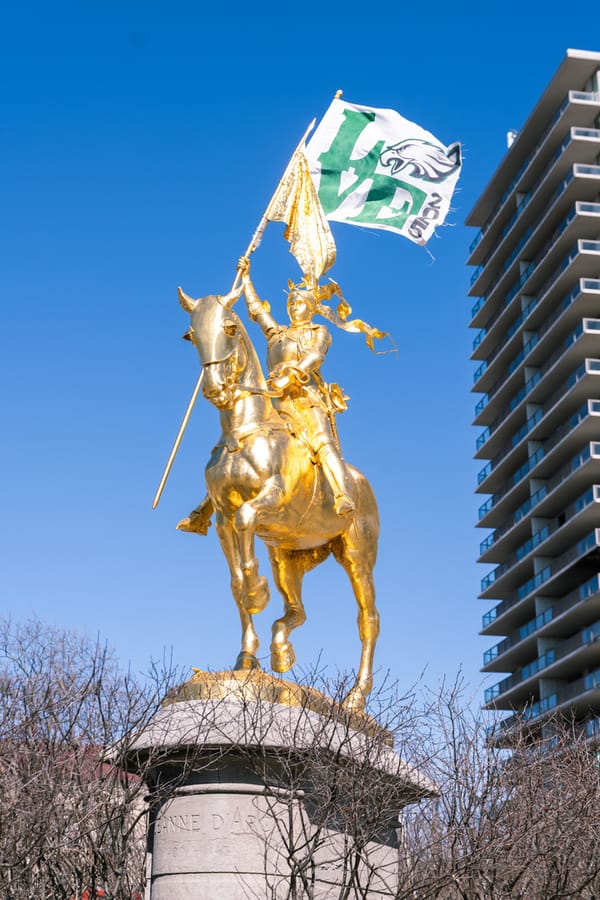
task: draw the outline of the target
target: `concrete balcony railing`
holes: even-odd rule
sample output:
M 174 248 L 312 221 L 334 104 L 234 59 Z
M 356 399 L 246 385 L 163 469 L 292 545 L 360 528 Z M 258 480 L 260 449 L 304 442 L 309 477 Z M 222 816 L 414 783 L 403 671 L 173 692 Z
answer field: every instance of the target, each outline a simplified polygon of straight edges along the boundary
M 551 524 L 547 524 L 542 528 L 538 530 L 524 543 L 508 556 L 506 560 L 481 580 L 481 592 L 483 593 L 503 576 L 511 572 L 515 566 L 522 562 L 550 537 L 560 529 L 565 527 L 569 521 L 591 506 L 600 502 L 600 485 L 593 485 L 566 507 L 562 514 L 560 524 L 556 520 Z
M 593 376 L 600 375 L 600 359 L 586 359 L 569 376 L 538 408 L 526 421 L 502 446 L 493 458 L 479 472 L 477 478 L 477 485 L 482 486 L 490 474 L 496 471 L 502 462 L 516 450 L 538 425 L 544 421 L 562 399 L 568 396 L 580 381 L 589 375 Z M 600 320 L 586 320 L 577 331 L 574 341 L 583 334 L 597 332 L 600 339 Z M 590 393 L 594 394 L 598 388 L 591 386 Z M 538 436 L 545 429 L 537 429 Z M 543 375 L 536 380 L 537 384 Z
M 493 725 L 488 731 L 488 738 L 495 740 L 521 725 L 541 719 L 551 713 L 558 711 L 567 704 L 572 704 L 576 701 L 584 702 L 586 694 L 593 692 L 598 693 L 600 686 L 600 668 L 592 672 L 539 700 L 525 707 L 521 713 L 514 714 Z
M 554 621 L 565 613 L 581 605 L 591 597 L 600 594 L 600 579 L 598 573 L 574 590 L 532 619 L 527 622 L 517 630 L 484 652 L 483 657 L 484 668 L 499 659 L 510 650 L 528 638 L 536 634 L 549 623 Z
M 515 687 L 523 684 L 538 673 L 563 659 L 577 650 L 592 644 L 600 639 L 600 619 L 572 637 L 562 641 L 555 647 L 549 649 L 543 654 L 524 666 L 519 668 L 515 673 L 486 689 L 484 698 L 486 703 L 490 703 Z
M 596 254 L 600 253 L 600 241 L 586 238 L 579 238 L 573 245 L 571 249 L 561 261 L 553 270 L 551 275 L 540 287 L 533 292 L 537 305 L 541 302 L 545 296 L 554 286 L 561 276 L 577 258 L 582 253 L 591 253 Z M 530 265 L 523 274 L 524 280 L 518 282 L 514 293 L 509 297 L 505 298 L 505 302 L 498 308 L 487 324 L 486 328 L 481 330 L 474 340 L 473 345 L 475 350 L 490 334 L 495 325 L 513 305 L 514 299 L 528 293 L 520 289 L 525 287 L 527 281 L 534 272 Z M 499 332 L 499 341 L 504 336 Z
M 519 604 L 532 596 L 544 586 L 546 591 L 550 588 L 551 583 L 554 579 L 576 563 L 586 558 L 600 547 L 600 529 L 595 528 L 579 541 L 524 583 L 494 608 L 484 615 L 482 622 L 484 630 L 491 624 Z
M 592 458 L 600 459 L 600 443 L 589 442 L 564 466 L 559 469 L 548 481 L 537 490 L 522 504 L 518 507 L 505 523 L 495 529 L 480 545 L 481 556 L 507 534 L 539 505 L 544 500 L 548 497 L 568 479 L 583 465 Z M 480 519 L 484 517 L 480 514 Z
M 526 194 L 522 195 L 513 214 L 497 236 L 495 242 L 471 277 L 471 286 L 475 283 L 484 269 L 490 262 L 500 247 L 502 243 L 519 220 L 540 187 L 545 182 L 555 165 L 575 141 L 583 139 L 593 141 L 600 140 L 600 129 L 594 128 L 580 128 L 573 125 L 568 135 L 559 148 L 552 156 L 540 175 Z M 476 237 L 470 248 L 470 255 L 475 249 L 479 242 Z M 536 214 L 538 221 L 542 218 L 548 208 L 546 206 L 542 212 Z M 574 174 L 591 174 L 578 172 Z M 586 165 L 579 163 L 575 165 Z
M 562 426 L 554 430 L 551 436 L 520 466 L 513 473 L 493 494 L 479 509 L 479 517 L 480 521 L 495 507 L 520 483 L 527 477 L 534 477 L 534 470 L 539 466 L 540 462 L 548 457 L 551 451 L 569 436 L 574 434 L 582 423 L 592 417 L 600 416 L 600 400 L 587 400 Z
M 491 214 L 475 237 L 469 248 L 470 254 L 474 251 L 487 231 L 503 210 L 507 201 L 512 195 L 521 179 L 544 145 L 548 136 L 560 119 L 570 104 L 582 98 L 582 92 L 570 91 L 565 98 L 541 135 L 532 152 L 528 155 Z M 587 92 L 583 94 L 587 101 L 598 102 L 598 94 Z

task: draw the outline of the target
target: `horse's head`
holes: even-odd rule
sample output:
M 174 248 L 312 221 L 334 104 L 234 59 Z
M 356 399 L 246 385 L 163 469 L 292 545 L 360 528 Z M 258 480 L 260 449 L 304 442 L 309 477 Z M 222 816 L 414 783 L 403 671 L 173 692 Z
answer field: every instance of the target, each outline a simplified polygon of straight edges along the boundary
M 182 306 L 191 316 L 191 327 L 188 335 L 196 347 L 204 370 L 203 393 L 208 400 L 220 409 L 226 409 L 232 407 L 235 397 L 235 391 L 240 382 L 241 376 L 246 367 L 250 353 L 249 346 L 249 339 L 241 321 L 231 308 L 234 302 L 217 295 L 210 295 L 193 300 L 179 288 L 179 298 Z

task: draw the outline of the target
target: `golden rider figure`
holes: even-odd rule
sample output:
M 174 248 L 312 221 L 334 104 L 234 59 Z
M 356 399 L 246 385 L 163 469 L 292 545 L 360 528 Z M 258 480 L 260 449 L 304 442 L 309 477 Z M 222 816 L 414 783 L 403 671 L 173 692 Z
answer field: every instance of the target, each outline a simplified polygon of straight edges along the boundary
M 372 327 L 360 319 L 347 319 L 352 310 L 342 296 L 338 285 L 332 281 L 327 286 L 319 286 L 314 279 L 307 288 L 291 286 L 288 298 L 289 325 L 281 325 L 271 316 L 268 303 L 259 300 L 249 275 L 249 259 L 242 256 L 237 266 L 243 284 L 227 296 L 236 300 L 243 289 L 250 318 L 258 324 L 267 338 L 268 387 L 275 407 L 292 432 L 309 448 L 315 462 L 320 465 L 333 493 L 336 513 L 343 517 L 351 515 L 355 510 L 337 434 L 335 415 L 346 408 L 346 396 L 337 384 L 328 384 L 323 380 L 320 370 L 331 343 L 331 335 L 326 326 L 313 321 L 314 315 L 320 315 L 338 328 L 350 333 L 363 333 L 370 349 L 374 351 L 373 340 L 385 338 L 388 334 Z M 206 535 L 214 509 L 208 494 L 199 505 L 176 526 L 179 530 Z M 336 311 L 322 301 L 331 299 L 334 294 L 339 295 L 340 301 Z
M 294 287 L 289 291 L 287 307 L 290 324 L 286 326 L 278 324 L 268 310 L 268 306 L 259 300 L 249 275 L 249 259 L 241 258 L 239 268 L 250 318 L 257 322 L 267 339 L 268 386 L 275 392 L 273 403 L 292 431 L 306 443 L 322 470 L 334 494 L 336 512 L 344 517 L 354 511 L 354 503 L 349 493 L 346 471 L 335 429 L 335 412 L 345 408 L 341 391 L 325 383 L 320 372 L 321 367 L 331 343 L 331 336 L 326 326 L 313 321 L 313 316 L 320 311 L 320 302 L 315 290 Z

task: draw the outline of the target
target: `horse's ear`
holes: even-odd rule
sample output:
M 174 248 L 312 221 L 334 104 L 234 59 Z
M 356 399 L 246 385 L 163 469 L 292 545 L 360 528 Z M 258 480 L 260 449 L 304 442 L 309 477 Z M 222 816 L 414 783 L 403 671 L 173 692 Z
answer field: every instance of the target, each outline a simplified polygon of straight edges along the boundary
M 241 295 L 243 291 L 243 286 L 239 285 L 238 287 L 234 287 L 228 294 L 224 295 L 219 295 L 217 299 L 221 305 L 228 309 L 232 309 L 234 305 L 237 301 Z
M 196 305 L 196 301 L 190 297 L 183 291 L 181 287 L 178 287 L 178 295 L 180 304 L 185 311 L 191 315 Z

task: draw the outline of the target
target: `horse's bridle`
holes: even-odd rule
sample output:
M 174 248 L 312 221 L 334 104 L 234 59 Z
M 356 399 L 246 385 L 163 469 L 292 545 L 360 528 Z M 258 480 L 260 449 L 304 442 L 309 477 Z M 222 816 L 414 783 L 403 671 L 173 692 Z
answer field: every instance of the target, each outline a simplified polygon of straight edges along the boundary
M 274 390 L 267 388 L 261 388 L 257 386 L 246 385 L 242 386 L 239 381 L 230 381 L 228 377 L 226 381 L 227 386 L 240 396 L 246 395 L 262 395 L 271 398 L 279 398 L 283 395 L 282 391 Z M 228 362 L 236 351 L 232 350 L 228 355 L 220 359 L 216 359 L 202 364 L 203 369 L 210 366 Z

